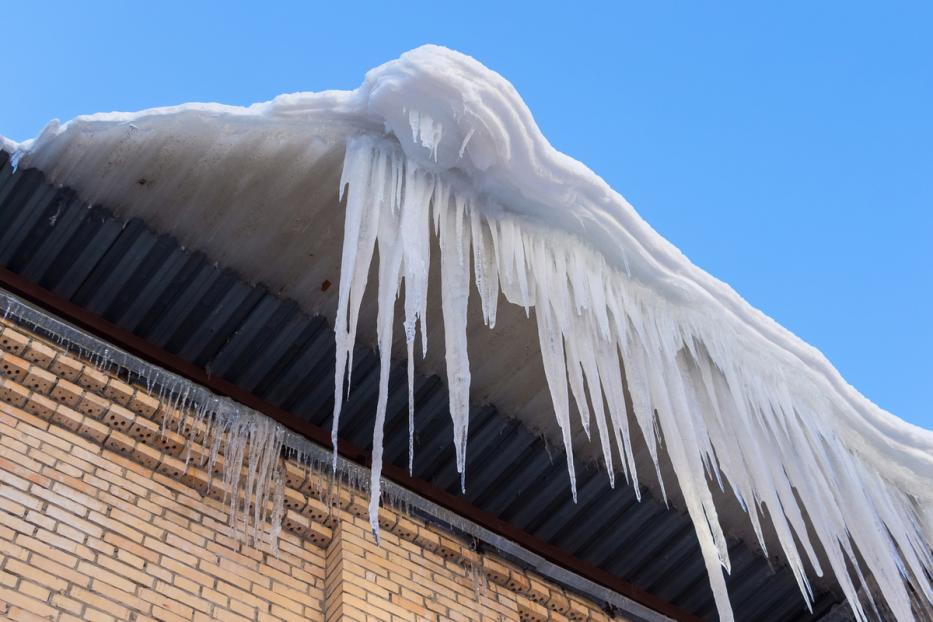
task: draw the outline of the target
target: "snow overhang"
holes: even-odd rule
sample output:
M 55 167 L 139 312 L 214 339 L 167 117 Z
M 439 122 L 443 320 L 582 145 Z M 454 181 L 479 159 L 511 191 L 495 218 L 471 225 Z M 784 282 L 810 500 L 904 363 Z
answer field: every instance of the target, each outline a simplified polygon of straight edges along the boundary
M 587 460 L 610 462 L 633 478 L 670 468 L 665 484 L 694 519 L 723 620 L 730 616 L 719 566 L 729 566 L 715 490 L 717 473 L 750 511 L 752 529 L 765 545 L 769 530 L 807 593 L 807 571 L 823 565 L 860 615 L 859 578 L 849 575 L 851 561 L 870 574 L 899 620 L 911 615 L 903 574 L 929 600 L 933 435 L 881 411 L 848 385 L 822 355 L 743 301 L 732 289 L 699 269 L 641 220 L 631 206 L 586 167 L 550 147 L 511 84 L 466 56 L 427 46 L 372 71 L 357 91 L 288 95 L 246 108 L 203 104 L 78 118 L 64 125 L 50 124 L 36 140 L 15 146 L 18 164 L 39 167 L 53 180 L 175 238 L 253 281 L 266 284 L 337 323 L 338 344 L 352 344 L 355 307 L 362 303 L 358 326 L 363 341 L 376 344 L 378 312 L 409 320 L 409 338 L 426 325 L 430 349 L 415 363 L 423 373 L 451 374 L 451 410 L 463 444 L 464 395 L 494 404 Z M 382 330 L 383 349 L 404 360 L 411 341 L 401 329 L 389 338 Z M 604 435 L 594 426 L 590 443 L 579 411 L 603 417 Z M 468 300 L 470 263 L 484 275 Z M 365 261 L 378 237 L 378 260 Z M 430 232 L 436 228 L 446 249 L 442 252 Z M 360 287 L 367 274 L 372 285 L 364 297 Z M 761 527 L 756 507 L 768 507 Z M 495 328 L 485 327 L 495 306 Z

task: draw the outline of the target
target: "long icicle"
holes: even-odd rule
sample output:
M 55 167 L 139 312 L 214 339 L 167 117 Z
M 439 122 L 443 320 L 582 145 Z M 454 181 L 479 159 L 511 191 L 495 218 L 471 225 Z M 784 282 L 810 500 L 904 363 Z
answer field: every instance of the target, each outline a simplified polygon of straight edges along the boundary
M 431 251 L 429 223 L 433 220 L 440 250 L 445 354 L 457 466 L 463 484 L 469 416 L 470 369 L 467 348 L 467 314 L 471 262 L 486 324 L 495 325 L 497 295 L 535 312 L 547 380 L 566 453 L 571 490 L 575 493 L 570 395 L 577 406 L 585 432 L 594 416 L 606 466 L 612 469 L 613 441 L 617 447 L 620 467 L 640 495 L 628 419 L 631 415 L 645 441 L 664 497 L 660 449 L 665 448 L 686 507 L 696 529 L 721 618 L 728 621 L 732 615 L 722 571 L 731 564 L 707 476 L 722 488 L 726 481 L 748 514 L 761 546 L 765 547 L 761 508 L 766 506 L 776 536 L 808 607 L 813 597 L 806 567 L 822 573 L 809 525 L 859 622 L 868 619 L 858 595 L 867 590 L 850 579 L 852 567 L 860 585 L 871 574 L 898 620 L 910 620 L 910 600 L 904 580 L 927 599 L 933 594 L 928 574 L 933 565 L 924 529 L 930 510 L 881 480 L 846 447 L 832 427 L 835 415 L 808 417 L 808 413 L 832 413 L 835 407 L 812 381 L 766 351 L 744 354 L 753 345 L 712 318 L 673 305 L 575 240 L 524 226 L 498 206 L 491 207 L 442 175 L 422 169 L 389 140 L 353 138 L 348 142 L 341 188 L 349 186 L 337 321 L 334 436 L 343 396 L 344 379 L 349 378 L 359 310 L 375 245 L 379 245 L 378 341 L 381 367 L 374 442 L 370 518 L 377 531 L 378 491 L 395 303 L 404 282 L 409 424 L 409 469 L 412 465 L 414 342 L 420 325 L 423 356 L 426 352 L 427 277 Z M 870 501 L 854 512 L 848 499 L 860 493 Z M 426 127 L 419 116 L 418 132 Z M 737 365 L 752 360 L 766 363 Z

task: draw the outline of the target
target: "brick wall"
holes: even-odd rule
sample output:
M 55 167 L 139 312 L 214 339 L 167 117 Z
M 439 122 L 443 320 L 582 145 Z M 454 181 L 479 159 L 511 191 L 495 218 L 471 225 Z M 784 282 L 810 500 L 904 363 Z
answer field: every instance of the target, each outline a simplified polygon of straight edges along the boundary
M 229 526 L 222 485 L 185 459 L 186 451 L 199 456 L 206 450 L 176 433 L 161 434 L 161 418 L 179 415 L 139 388 L 126 384 L 6 321 L 0 324 L 0 620 L 255 620 L 608 620 L 596 605 L 488 554 L 480 555 L 454 536 L 393 509 L 381 509 L 382 541 L 376 545 L 368 527 L 366 493 L 332 486 L 324 474 L 286 463 L 285 515 L 276 553 L 267 543 L 258 547 L 243 545 Z

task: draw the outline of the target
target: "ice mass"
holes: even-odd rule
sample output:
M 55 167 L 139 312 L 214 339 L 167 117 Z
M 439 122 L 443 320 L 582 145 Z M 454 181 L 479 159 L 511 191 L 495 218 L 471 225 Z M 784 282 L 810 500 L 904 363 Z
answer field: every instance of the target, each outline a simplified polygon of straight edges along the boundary
M 821 354 L 749 304 L 725 284 L 698 268 L 640 218 L 632 206 L 587 167 L 550 146 L 511 83 L 468 56 L 437 46 L 423 46 L 370 71 L 357 90 L 289 94 L 247 107 L 193 104 L 128 113 L 104 113 L 51 124 L 35 140 L 1 144 L 20 166 L 35 166 L 94 200 L 126 203 L 125 174 L 134 159 L 156 161 L 183 153 L 198 157 L 195 173 L 210 165 L 212 148 L 242 151 L 245 173 L 263 172 L 265 153 L 287 157 L 296 172 L 336 144 L 343 152 L 337 188 L 342 206 L 331 217 L 343 220 L 335 314 L 336 367 L 333 433 L 336 441 L 342 405 L 353 396 L 352 360 L 364 304 L 377 304 L 374 337 L 381 365 L 372 454 L 370 518 L 377 534 L 383 428 L 395 339 L 403 335 L 410 395 L 416 365 L 434 348 L 443 353 L 458 467 L 465 487 L 472 374 L 467 328 L 469 297 L 478 296 L 483 323 L 493 329 L 503 302 L 519 307 L 536 328 L 557 439 L 564 444 L 570 489 L 575 496 L 574 437 L 581 428 L 591 441 L 611 484 L 640 487 L 636 453 L 647 450 L 661 495 L 675 488 L 694 525 L 722 621 L 733 619 L 723 574 L 731 565 L 714 493 L 721 488 L 737 498 L 763 550 L 765 521 L 809 605 L 812 575 L 832 574 L 859 621 L 871 617 L 871 593 L 882 598 L 897 620 L 912 620 L 910 591 L 933 602 L 933 433 L 897 419 L 857 393 Z M 231 508 L 231 517 L 255 526 L 275 516 L 279 452 L 295 436 L 258 414 L 181 395 L 202 417 L 215 420 L 216 438 L 241 438 L 227 449 L 225 481 L 235 482 L 241 465 L 247 466 L 246 495 L 272 502 Z M 443 337 L 428 344 L 426 325 L 430 300 L 440 300 Z M 439 265 L 443 287 L 429 287 L 432 260 Z M 668 461 L 675 478 L 662 477 L 663 461 Z M 418 415 L 409 397 L 409 423 Z M 241 454 L 245 445 L 266 449 Z

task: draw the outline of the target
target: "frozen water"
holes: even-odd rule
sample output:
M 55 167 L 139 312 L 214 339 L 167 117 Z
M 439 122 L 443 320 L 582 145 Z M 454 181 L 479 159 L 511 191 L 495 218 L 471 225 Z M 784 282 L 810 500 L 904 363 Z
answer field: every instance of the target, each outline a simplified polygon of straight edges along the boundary
M 921 516 L 930 509 L 925 499 L 883 481 L 883 473 L 866 464 L 846 442 L 849 432 L 839 427 L 844 405 L 800 363 L 776 347 L 762 348 L 759 336 L 746 334 L 749 328 L 670 299 L 616 267 L 582 241 L 559 231 L 525 226 L 474 191 L 447 180 L 444 173 L 426 169 L 389 139 L 353 138 L 347 145 L 343 177 L 365 181 L 349 185 L 345 250 L 358 236 L 353 222 L 357 201 L 378 208 L 378 319 L 381 370 L 375 434 L 370 518 L 377 532 L 378 480 L 396 298 L 405 296 L 405 329 L 410 371 L 419 309 L 423 314 L 432 219 L 441 257 L 441 291 L 450 404 L 458 469 L 463 475 L 468 424 L 470 375 L 466 339 L 466 303 L 473 278 L 487 323 L 494 323 L 497 282 L 507 300 L 533 310 L 555 415 L 564 440 L 571 490 L 575 492 L 570 399 L 574 400 L 586 431 L 594 417 L 611 483 L 615 461 L 636 487 L 638 483 L 625 392 L 634 406 L 633 418 L 647 442 L 660 478 L 661 436 L 696 531 L 722 619 L 732 619 L 722 568 L 728 573 L 731 563 L 709 480 L 722 488 L 724 475 L 748 513 L 764 549 L 761 519 L 767 515 L 808 607 L 813 597 L 806 567 L 821 575 L 823 570 L 811 536 L 815 535 L 858 619 L 867 619 L 857 594 L 868 593 L 864 572 L 871 573 L 898 619 L 912 619 L 906 579 L 929 598 L 930 553 Z M 361 300 L 341 295 L 338 316 L 358 317 Z M 390 186 L 375 184 L 389 169 Z M 352 272 L 365 278 L 366 266 L 354 265 Z M 352 282 L 340 285 L 354 292 L 363 286 Z M 846 566 L 857 568 L 855 581 Z
M 351 386 L 352 354 L 370 267 L 377 258 L 377 336 L 381 369 L 374 443 L 371 516 L 376 530 L 381 444 L 396 299 L 404 295 L 404 330 L 410 377 L 419 334 L 422 357 L 428 348 L 424 323 L 428 296 L 441 298 L 445 353 L 458 468 L 465 466 L 471 378 L 466 334 L 466 304 L 475 285 L 486 324 L 496 325 L 498 296 L 523 308 L 536 326 L 556 422 L 567 450 L 570 485 L 574 486 L 571 436 L 576 428 L 591 432 L 607 466 L 614 466 L 638 488 L 632 438 L 644 438 L 659 480 L 662 459 L 671 461 L 677 486 L 696 529 L 722 620 L 732 619 L 722 571 L 730 562 L 711 487 L 728 487 L 744 508 L 763 548 L 767 520 L 808 604 L 811 596 L 808 573 L 832 573 L 859 620 L 867 618 L 859 594 L 869 594 L 869 576 L 897 620 L 912 619 L 907 582 L 919 597 L 932 601 L 933 435 L 878 408 L 849 386 L 823 355 L 744 302 L 731 288 L 699 269 L 644 222 L 628 202 L 585 166 L 551 148 L 513 86 L 466 55 L 427 45 L 373 70 L 356 91 L 290 94 L 247 108 L 198 104 L 133 113 L 109 113 L 51 125 L 35 140 L 15 146 L 21 162 L 49 171 L 57 182 L 75 184 L 93 197 L 108 196 L 99 167 L 117 161 L 125 140 L 151 140 L 152 154 L 169 147 L 159 139 L 159 128 L 169 128 L 200 148 L 267 135 L 285 144 L 300 125 L 323 139 L 346 142 L 340 192 L 347 197 L 337 310 L 334 441 L 344 396 Z M 431 247 L 437 248 L 444 287 L 438 292 L 426 291 Z M 236 427 L 237 432 L 276 442 L 266 431 Z M 205 118 L 225 124 L 219 133 Z M 250 468 L 264 469 L 261 455 Z M 573 404 L 583 420 L 572 420 Z

